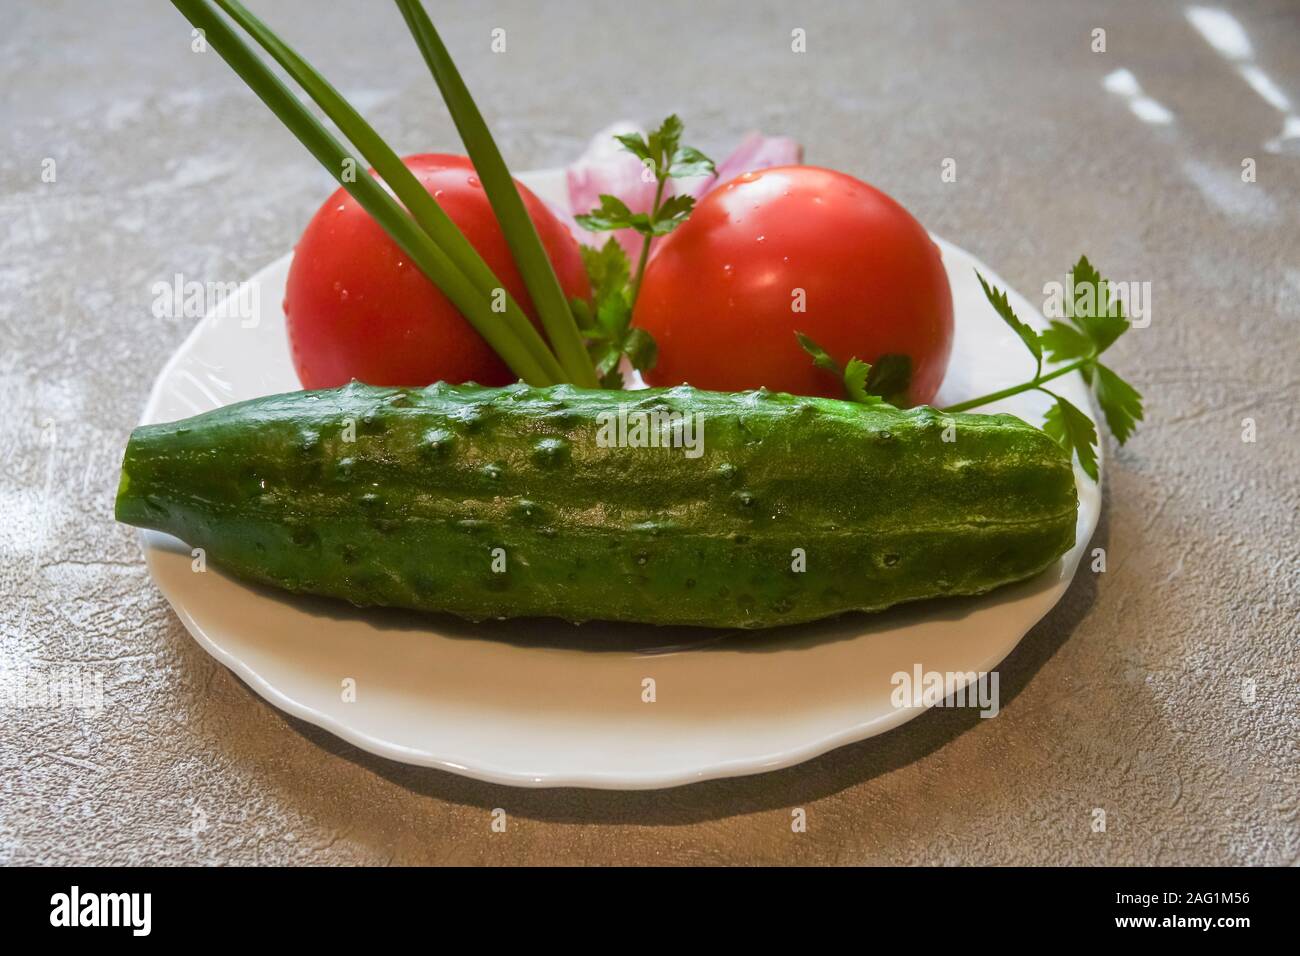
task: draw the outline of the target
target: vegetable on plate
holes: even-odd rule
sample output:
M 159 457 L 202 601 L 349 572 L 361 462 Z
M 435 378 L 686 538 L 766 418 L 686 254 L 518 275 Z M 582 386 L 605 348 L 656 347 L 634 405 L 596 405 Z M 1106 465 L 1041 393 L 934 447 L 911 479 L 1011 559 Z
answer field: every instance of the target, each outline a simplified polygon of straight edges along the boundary
M 116 508 L 117 520 L 177 535 L 235 574 L 292 591 L 333 596 L 355 603 L 448 612 L 472 619 L 537 616 L 749 628 L 793 623 L 929 597 L 978 594 L 1046 569 L 1074 544 L 1077 500 L 1070 458 L 1049 436 L 1011 416 L 948 414 L 766 392 L 714 393 L 683 387 L 626 393 L 559 386 L 379 388 L 356 383 L 341 389 L 293 393 L 243 402 L 178 422 L 138 427 L 128 443 Z

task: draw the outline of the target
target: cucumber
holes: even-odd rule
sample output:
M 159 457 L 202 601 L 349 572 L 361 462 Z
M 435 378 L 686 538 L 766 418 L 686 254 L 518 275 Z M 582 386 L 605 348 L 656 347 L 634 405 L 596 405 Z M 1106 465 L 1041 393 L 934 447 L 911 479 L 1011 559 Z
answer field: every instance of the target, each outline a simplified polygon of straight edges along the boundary
M 553 386 L 382 388 L 355 383 L 339 389 L 290 393 L 246 401 L 178 422 L 137 427 L 127 446 L 115 509 L 118 521 L 174 534 L 235 575 L 294 591 L 339 597 L 360 606 L 381 605 L 451 613 L 472 620 L 531 616 L 749 628 L 788 624 L 929 597 L 978 594 L 1047 569 L 1074 543 L 1077 500 L 1071 459 L 1048 435 L 1009 415 L 944 414 L 926 406 L 908 410 L 767 392 L 713 393 L 685 387 L 624 392 Z

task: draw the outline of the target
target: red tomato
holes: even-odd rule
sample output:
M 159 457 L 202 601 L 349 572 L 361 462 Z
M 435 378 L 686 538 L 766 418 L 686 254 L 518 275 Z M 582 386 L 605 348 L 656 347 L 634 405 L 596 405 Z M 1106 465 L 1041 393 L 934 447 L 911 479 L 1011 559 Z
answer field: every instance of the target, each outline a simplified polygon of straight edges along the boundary
M 658 364 L 645 378 L 653 385 L 689 384 L 711 390 L 742 390 L 761 386 L 789 393 L 843 397 L 843 387 L 833 374 L 816 368 L 796 340 L 795 331 L 807 334 L 843 365 L 853 356 L 872 363 L 883 354 L 902 353 L 912 358 L 913 372 L 908 398 L 913 405 L 931 401 L 945 374 L 952 342 L 952 296 L 938 249 L 922 226 L 891 197 L 840 171 L 789 165 L 746 174 L 706 195 L 686 222 L 664 240 L 646 268 L 633 321 L 653 335 L 659 346 Z
M 339 188 L 316 213 L 296 247 L 287 282 L 284 305 L 293 360 L 303 386 L 310 389 L 338 386 L 355 378 L 373 385 L 425 385 L 439 380 L 499 385 L 515 381 L 515 375 L 438 289 L 345 190 Z M 536 323 L 533 305 L 488 200 L 467 157 L 433 154 L 410 156 L 403 160 L 475 247 L 514 298 Z M 589 286 L 578 245 L 562 222 L 522 184 L 519 190 L 567 297 L 589 297 Z

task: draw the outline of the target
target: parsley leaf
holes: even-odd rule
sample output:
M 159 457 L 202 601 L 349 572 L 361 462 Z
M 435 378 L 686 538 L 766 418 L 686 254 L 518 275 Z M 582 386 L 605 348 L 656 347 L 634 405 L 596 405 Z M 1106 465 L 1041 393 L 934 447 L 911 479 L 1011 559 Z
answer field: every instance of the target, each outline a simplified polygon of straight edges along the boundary
M 618 197 L 607 194 L 600 194 L 601 205 L 588 213 L 575 216 L 575 220 L 584 228 L 590 231 L 607 231 L 628 228 L 637 228 L 640 222 L 648 229 L 649 217 L 644 213 L 636 214 Z
M 1083 357 L 1089 354 L 1093 347 L 1090 339 L 1074 327 L 1058 321 L 1052 321 L 1048 329 L 1039 334 L 1040 342 L 1050 361 L 1056 362 Z
M 1102 353 L 1130 326 L 1124 315 L 1122 302 L 1112 294 L 1108 282 L 1103 279 L 1085 256 L 1081 256 L 1078 262 L 1071 271 L 1073 290 L 1073 295 L 1069 303 L 1071 320 L 1092 343 L 1097 355 Z
M 883 399 L 878 395 L 868 392 L 867 387 L 869 378 L 873 369 L 871 365 L 856 358 L 852 358 L 846 366 L 842 376 L 847 396 L 852 401 L 868 405 L 881 403 Z
M 650 133 L 647 141 L 650 154 L 656 163 L 656 173 L 661 180 L 671 174 L 667 172 L 671 164 L 671 157 L 677 152 L 685 125 L 676 114 L 670 114 L 657 130 Z
M 851 401 L 871 405 L 883 403 L 901 404 L 910 385 L 912 366 L 910 356 L 894 353 L 882 355 L 874 366 L 853 356 L 843 370 L 835 359 L 813 340 L 802 332 L 795 332 L 796 337 L 801 348 L 811 356 L 815 366 L 831 373 L 841 380 L 847 397 Z
M 581 299 L 573 299 L 571 305 L 602 388 L 618 389 L 625 385 L 619 365 L 625 355 L 634 369 L 643 370 L 651 369 L 657 360 L 657 345 L 649 332 L 630 326 L 632 314 L 632 296 L 629 261 L 616 239 L 611 238 L 599 249 L 586 246 L 580 247 L 593 296 L 594 311 Z
M 585 245 L 579 246 L 594 298 L 597 304 L 627 286 L 629 279 L 629 263 L 621 247 L 615 239 L 609 239 L 603 247 L 597 248 Z
M 643 329 L 639 328 L 630 328 L 623 342 L 622 350 L 634 368 L 642 371 L 652 369 L 657 361 L 658 349 L 657 344 L 652 335 Z
M 1096 363 L 1095 369 L 1094 391 L 1110 431 L 1122 446 L 1131 435 L 1136 425 L 1145 416 L 1141 394 L 1104 364 Z
M 631 309 L 627 297 L 621 292 L 609 295 L 600 300 L 596 312 L 596 331 L 599 337 L 612 342 L 617 340 L 630 321 Z
M 899 353 L 888 353 L 880 356 L 870 368 L 870 373 L 866 381 L 866 390 L 873 395 L 881 396 L 885 402 L 901 407 L 905 401 L 907 392 L 910 387 L 912 375 L 912 361 L 909 355 Z
M 675 195 L 663 201 L 656 212 L 650 226 L 650 234 L 656 236 L 663 235 L 673 231 L 687 218 L 695 203 L 695 199 L 688 195 Z
M 839 365 L 830 355 L 808 336 L 796 331 L 795 335 L 801 348 L 812 357 L 814 366 L 830 372 L 838 377 L 842 377 L 843 372 Z
M 1005 291 L 991 286 L 976 269 L 976 275 L 986 297 L 996 312 L 1003 320 L 1019 337 L 1036 360 L 1037 373 L 1041 373 L 1042 349 L 1038 334 L 1029 326 L 1019 319 L 1010 305 Z
M 1054 399 L 1055 403 L 1046 415 L 1042 430 L 1055 440 L 1067 451 L 1075 453 L 1084 472 L 1095 481 L 1099 478 L 1096 451 L 1098 439 L 1092 420 L 1083 412 L 1067 400 L 1047 390 L 1041 389 Z
M 714 162 L 700 151 L 692 147 L 680 147 L 673 154 L 670 163 L 668 174 L 670 178 L 693 178 L 711 174 L 716 171 Z
M 650 162 L 654 161 L 649 145 L 641 134 L 637 133 L 618 134 L 614 137 L 628 150 L 644 162 Z

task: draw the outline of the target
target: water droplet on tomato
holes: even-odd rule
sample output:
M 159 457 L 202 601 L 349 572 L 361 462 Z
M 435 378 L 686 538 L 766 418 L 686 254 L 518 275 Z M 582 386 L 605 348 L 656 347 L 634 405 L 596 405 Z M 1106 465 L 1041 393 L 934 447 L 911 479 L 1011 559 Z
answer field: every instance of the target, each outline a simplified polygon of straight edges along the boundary
M 765 241 L 765 236 L 763 235 L 759 235 L 761 236 L 756 237 L 756 242 L 760 243 Z
M 474 176 L 469 176 L 467 179 L 467 183 L 470 187 L 475 188 L 480 187 L 480 182 L 478 178 Z
M 436 199 L 441 198 L 445 191 L 441 189 L 434 190 L 433 197 Z

